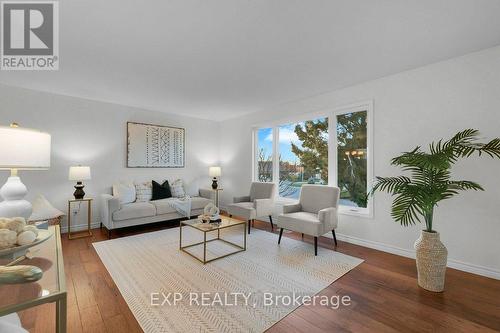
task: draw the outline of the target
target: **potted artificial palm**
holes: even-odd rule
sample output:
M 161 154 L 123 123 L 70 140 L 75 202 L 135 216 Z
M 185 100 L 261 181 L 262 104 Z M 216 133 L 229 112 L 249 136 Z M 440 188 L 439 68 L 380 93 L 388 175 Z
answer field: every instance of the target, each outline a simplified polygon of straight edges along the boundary
M 484 190 L 481 186 L 475 182 L 463 180 L 451 180 L 451 166 L 461 158 L 466 158 L 476 153 L 480 156 L 485 154 L 491 157 L 500 157 L 500 139 L 496 138 L 487 143 L 478 142 L 479 131 L 472 129 L 467 129 L 456 134 L 449 141 L 440 140 L 429 145 L 429 152 L 425 152 L 419 147 L 392 159 L 391 164 L 401 167 L 403 171 L 408 172 L 408 176 L 403 175 L 396 177 L 377 177 L 371 194 L 378 190 L 387 192 L 394 196 L 391 214 L 395 221 L 404 226 L 415 224 L 423 219 L 426 225 L 426 229 L 422 230 L 420 238 L 415 242 L 418 283 L 422 288 L 432 291 L 439 292 L 444 290 L 444 283 L 447 260 L 447 249 L 440 241 L 438 232 L 433 229 L 433 213 L 439 202 L 452 197 L 465 190 Z

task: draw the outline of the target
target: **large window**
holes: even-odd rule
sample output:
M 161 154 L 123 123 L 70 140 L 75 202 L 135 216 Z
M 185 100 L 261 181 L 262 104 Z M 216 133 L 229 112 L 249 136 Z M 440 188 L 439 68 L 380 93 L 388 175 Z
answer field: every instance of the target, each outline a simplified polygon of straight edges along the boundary
M 336 115 L 337 125 L 337 184 L 341 191 L 340 199 L 340 203 L 345 206 L 367 208 L 367 111 L 360 111 L 349 113 Z
M 324 185 L 328 184 L 328 118 L 321 118 L 312 120 L 279 126 L 279 193 L 281 197 L 297 199 L 299 198 L 301 186 L 304 184 L 320 184 Z
M 262 128 L 257 130 L 257 136 L 256 140 L 257 146 L 257 159 L 256 170 L 257 180 L 261 182 L 273 182 L 273 128 Z
M 298 121 L 284 121 L 274 124 L 256 128 L 254 133 L 256 154 L 254 159 L 255 175 L 255 180 L 265 182 L 273 182 L 277 184 L 279 189 L 279 197 L 284 200 L 299 199 L 302 184 L 332 185 L 339 187 L 341 191 L 340 199 L 341 211 L 345 213 L 371 215 L 370 203 L 367 194 L 372 176 L 371 135 L 371 120 L 372 106 L 371 101 L 318 114 Z M 334 129 L 329 136 L 329 128 Z

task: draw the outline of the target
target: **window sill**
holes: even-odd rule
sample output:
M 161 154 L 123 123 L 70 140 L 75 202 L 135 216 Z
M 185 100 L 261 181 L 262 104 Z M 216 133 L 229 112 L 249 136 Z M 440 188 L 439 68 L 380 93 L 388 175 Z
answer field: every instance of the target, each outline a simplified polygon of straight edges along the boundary
M 349 207 L 345 206 L 340 206 L 339 213 L 341 215 L 355 216 L 358 217 L 369 219 L 373 219 L 373 215 L 370 211 L 366 210 L 359 210 L 353 209 Z

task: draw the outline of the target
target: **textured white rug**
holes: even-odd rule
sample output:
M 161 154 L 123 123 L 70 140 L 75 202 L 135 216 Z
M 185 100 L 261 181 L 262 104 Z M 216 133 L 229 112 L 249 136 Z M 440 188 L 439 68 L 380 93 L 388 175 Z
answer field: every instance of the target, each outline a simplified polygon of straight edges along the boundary
M 179 249 L 179 229 L 175 228 L 123 238 L 93 243 L 97 252 L 142 328 L 146 332 L 262 332 L 299 306 L 291 298 L 306 295 L 313 296 L 362 262 L 362 260 L 326 249 L 318 248 L 318 257 L 314 257 L 313 245 L 283 237 L 281 245 L 277 244 L 277 235 L 254 229 L 247 239 L 247 250 L 204 265 Z M 190 228 L 183 228 L 183 245 L 201 240 L 200 233 Z M 209 244 L 210 255 L 224 253 L 229 248 L 218 241 Z M 220 233 L 224 238 L 242 242 L 242 229 Z

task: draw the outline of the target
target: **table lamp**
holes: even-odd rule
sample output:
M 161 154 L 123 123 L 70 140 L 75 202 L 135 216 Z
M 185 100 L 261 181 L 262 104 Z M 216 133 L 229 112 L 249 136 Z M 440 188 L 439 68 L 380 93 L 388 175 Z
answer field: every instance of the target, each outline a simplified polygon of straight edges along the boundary
M 7 127 L 0 126 L 0 170 L 10 170 L 11 174 L 7 181 L 0 189 L 0 196 L 5 200 L 0 203 L 0 217 L 23 217 L 28 220 L 32 212 L 32 207 L 31 203 L 23 199 L 28 191 L 18 175 L 18 170 L 45 170 L 50 168 L 51 142 L 51 138 L 50 134 L 30 129 L 20 128 L 18 124 L 14 123 Z
M 209 168 L 209 176 L 212 177 L 213 177 L 212 187 L 214 190 L 218 188 L 217 177 L 220 177 L 221 175 L 221 168 L 217 166 L 215 166 Z
M 76 181 L 78 183 L 74 186 L 75 190 L 74 195 L 75 199 L 79 200 L 84 198 L 85 194 L 83 190 L 84 186 L 82 182 L 84 180 L 90 180 L 91 178 L 90 166 L 71 166 L 69 169 L 69 180 Z

